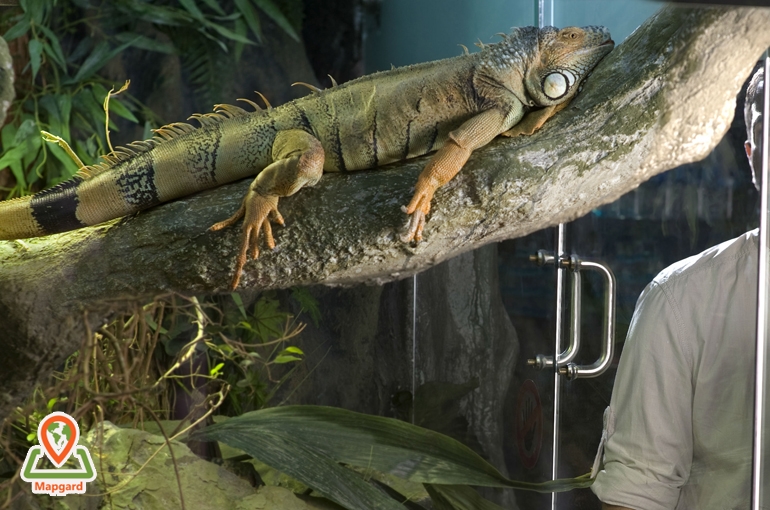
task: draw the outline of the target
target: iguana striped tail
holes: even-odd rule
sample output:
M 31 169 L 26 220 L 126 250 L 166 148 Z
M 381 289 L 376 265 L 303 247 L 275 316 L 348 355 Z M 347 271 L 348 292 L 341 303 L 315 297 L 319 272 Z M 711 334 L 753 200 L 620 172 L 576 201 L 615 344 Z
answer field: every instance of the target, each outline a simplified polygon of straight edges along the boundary
M 241 144 L 249 131 L 263 123 L 259 115 L 253 115 L 235 106 L 217 105 L 214 113 L 192 116 L 202 124 L 198 129 L 187 123 L 174 123 L 158 129 L 154 138 L 120 147 L 104 157 L 104 162 L 81 169 L 72 179 L 27 197 L 0 202 L 0 240 L 29 238 L 68 231 L 98 224 L 137 212 L 161 203 L 185 196 L 254 174 L 269 161 L 269 151 L 255 150 L 246 155 Z M 265 146 L 269 147 L 273 140 L 265 140 Z

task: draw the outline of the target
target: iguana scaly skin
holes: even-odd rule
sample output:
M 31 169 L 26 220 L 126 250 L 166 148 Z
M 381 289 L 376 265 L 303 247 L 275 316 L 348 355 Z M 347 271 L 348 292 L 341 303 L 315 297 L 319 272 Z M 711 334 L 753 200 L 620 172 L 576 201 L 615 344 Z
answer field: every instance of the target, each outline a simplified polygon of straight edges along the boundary
M 199 128 L 180 122 L 158 129 L 153 139 L 130 144 L 105 156 L 105 162 L 81 169 L 72 179 L 35 195 L 0 203 L 0 239 L 16 239 L 47 235 L 97 224 L 218 185 L 257 175 L 236 215 L 211 227 L 214 231 L 233 224 L 245 216 L 241 246 L 231 287 L 236 288 L 247 257 L 257 258 L 260 231 L 269 247 L 274 248 L 270 220 L 284 224 L 277 207 L 279 198 L 289 196 L 321 179 L 323 171 L 347 171 L 371 168 L 437 151 L 420 175 L 413 197 L 404 211 L 411 216 L 404 241 L 420 240 L 434 192 L 454 177 L 473 152 L 499 135 L 531 134 L 575 96 L 580 82 L 615 45 L 604 27 L 515 28 L 501 43 L 484 46 L 480 52 L 373 74 L 310 95 L 275 108 L 250 112 L 231 105 L 215 105 L 215 113 L 191 116 L 201 123 Z

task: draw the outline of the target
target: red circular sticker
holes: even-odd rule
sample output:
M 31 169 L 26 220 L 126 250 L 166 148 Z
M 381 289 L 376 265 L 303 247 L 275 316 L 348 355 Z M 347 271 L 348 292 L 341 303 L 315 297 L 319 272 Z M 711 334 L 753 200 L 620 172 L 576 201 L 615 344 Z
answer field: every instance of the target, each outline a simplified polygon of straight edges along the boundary
M 534 382 L 528 379 L 523 383 L 518 395 L 516 410 L 516 437 L 518 452 L 523 466 L 529 469 L 534 468 L 539 458 L 543 437 L 543 411 L 537 388 Z

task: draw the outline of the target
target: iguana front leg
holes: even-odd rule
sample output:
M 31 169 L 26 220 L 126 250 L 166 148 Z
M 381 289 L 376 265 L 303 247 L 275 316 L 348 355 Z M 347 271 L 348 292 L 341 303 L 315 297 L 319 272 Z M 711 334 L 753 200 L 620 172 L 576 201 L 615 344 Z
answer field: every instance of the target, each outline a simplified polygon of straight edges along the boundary
M 457 129 L 449 133 L 449 138 L 441 149 L 437 151 L 418 178 L 414 194 L 408 206 L 402 208 L 404 212 L 411 215 L 406 233 L 401 237 L 402 242 L 420 241 L 433 196 L 437 188 L 449 182 L 459 171 L 467 161 L 472 151 L 485 145 L 520 120 L 523 113 L 522 106 L 518 105 L 506 112 L 498 108 L 485 111 L 468 120 Z
M 259 254 L 258 244 L 260 231 L 264 231 L 266 243 L 271 249 L 275 247 L 270 220 L 283 225 L 284 221 L 277 208 L 278 198 L 292 195 L 304 186 L 316 184 L 322 175 L 325 156 L 320 142 L 307 132 L 300 130 L 288 130 L 277 133 L 272 149 L 273 162 L 261 171 L 251 185 L 238 211 L 231 217 L 210 227 L 214 231 L 232 225 L 245 215 L 241 243 L 241 249 L 236 261 L 236 267 L 230 289 L 236 289 L 249 254 L 255 260 Z
M 572 101 L 568 101 L 555 105 L 549 106 L 529 112 L 515 125 L 510 129 L 502 133 L 501 136 L 512 137 L 523 135 L 532 135 L 543 126 L 545 122 L 568 105 Z

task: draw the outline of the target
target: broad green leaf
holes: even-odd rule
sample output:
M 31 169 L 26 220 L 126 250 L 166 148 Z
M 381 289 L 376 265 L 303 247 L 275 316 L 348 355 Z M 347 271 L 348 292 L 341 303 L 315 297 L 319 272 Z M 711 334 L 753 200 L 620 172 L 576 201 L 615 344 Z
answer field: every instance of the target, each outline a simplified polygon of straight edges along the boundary
M 209 427 L 200 433 L 205 437 L 218 440 L 238 448 L 279 470 L 290 474 L 287 469 L 294 469 L 291 463 L 302 463 L 304 459 L 267 459 L 254 447 L 243 447 L 260 437 L 280 438 L 293 442 L 336 461 L 361 467 L 367 467 L 415 482 L 448 485 L 471 485 L 522 489 L 540 492 L 557 492 L 590 486 L 592 481 L 587 475 L 574 479 L 534 483 L 514 481 L 505 478 L 491 465 L 467 447 L 448 436 L 398 420 L 363 414 L 336 408 L 316 406 L 287 406 L 260 410 L 229 419 L 226 423 Z M 316 487 L 312 479 L 299 479 L 304 483 Z M 270 463 L 281 460 L 280 465 Z
M 31 39 L 29 42 L 28 47 L 30 58 L 30 63 L 32 70 L 34 80 L 40 68 L 42 61 L 43 44 L 37 39 Z
M 404 510 L 403 506 L 364 481 L 359 475 L 341 466 L 329 457 L 283 433 L 274 433 L 263 428 L 255 434 L 240 426 L 221 429 L 220 424 L 205 429 L 205 437 L 219 440 L 229 445 L 240 449 L 272 467 L 314 488 L 318 493 L 350 510 Z M 248 416 L 254 413 L 248 413 L 240 417 Z
M 281 354 L 288 353 L 302 355 L 304 355 L 304 352 L 299 348 L 295 346 L 289 346 L 283 350 Z
M 483 498 L 472 488 L 466 485 L 439 485 L 425 484 L 426 489 L 431 498 L 434 510 L 503 510 L 503 508 Z
M 281 28 L 291 37 L 296 41 L 300 42 L 300 39 L 294 28 L 288 20 L 272 0 L 253 0 L 255 4 Z
M 262 42 L 262 30 L 258 15 L 253 5 L 251 0 L 234 0 L 235 5 L 241 13 L 249 28 L 255 35 L 258 41 Z
M 252 324 L 260 340 L 264 342 L 282 335 L 285 322 L 288 314 L 280 310 L 280 304 L 277 300 L 266 297 L 262 297 L 256 304 L 253 316 L 254 321 Z

